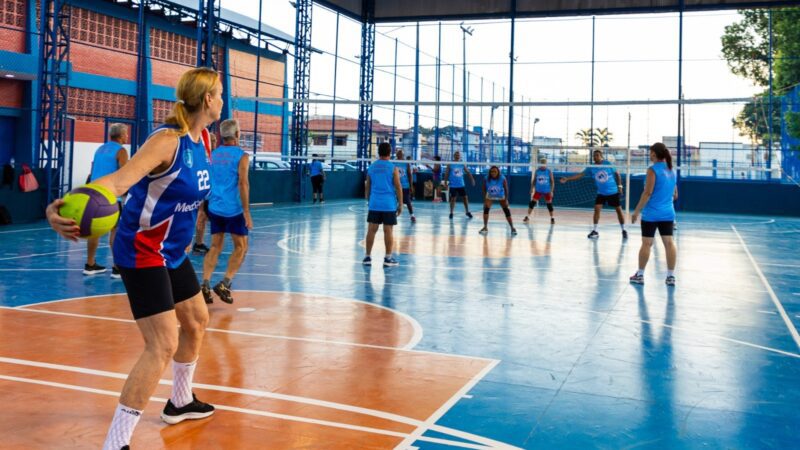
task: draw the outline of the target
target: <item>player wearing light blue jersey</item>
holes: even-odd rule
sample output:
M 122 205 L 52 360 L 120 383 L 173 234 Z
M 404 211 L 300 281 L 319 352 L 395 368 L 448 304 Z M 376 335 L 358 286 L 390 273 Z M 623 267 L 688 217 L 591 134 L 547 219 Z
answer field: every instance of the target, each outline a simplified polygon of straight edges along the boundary
M 527 215 L 524 217 L 523 222 L 529 222 L 529 217 L 534 211 L 538 201 L 543 197 L 549 212 L 551 225 L 555 224 L 554 215 L 553 200 L 555 188 L 554 177 L 553 172 L 547 166 L 547 160 L 545 156 L 539 159 L 540 165 L 532 174 L 531 181 L 531 199 L 529 203 Z
M 391 147 L 390 143 L 384 142 L 379 145 L 378 150 L 379 159 L 371 164 L 368 169 L 365 187 L 368 204 L 368 230 L 366 240 L 366 255 L 362 262 L 366 266 L 372 266 L 371 252 L 378 229 L 383 226 L 385 248 L 384 267 L 398 266 L 398 261 L 392 256 L 393 242 L 393 226 L 397 224 L 397 217 L 402 213 L 403 201 L 403 196 L 399 172 L 396 166 L 390 161 Z
M 210 279 L 217 264 L 218 258 L 223 246 L 225 233 L 230 234 L 234 247 L 229 257 L 224 278 L 213 287 L 213 291 L 224 303 L 232 304 L 231 282 L 241 265 L 247 252 L 249 231 L 252 227 L 252 220 L 249 207 L 249 157 L 239 146 L 240 130 L 238 121 L 234 119 L 227 119 L 220 124 L 220 131 L 224 144 L 211 153 L 211 191 L 207 202 L 208 208 L 207 214 L 211 228 L 212 241 L 211 247 L 205 256 L 203 266 L 203 281 L 201 288 L 206 303 L 212 303 Z
M 464 205 L 466 216 L 471 220 L 473 217 L 469 210 L 468 198 L 465 186 L 464 177 L 468 176 L 473 186 L 475 185 L 475 180 L 468 167 L 464 164 L 458 162 L 462 159 L 460 152 L 456 151 L 453 155 L 454 163 L 448 165 L 445 174 L 444 181 L 449 187 L 450 209 L 449 218 L 453 220 L 453 214 L 455 206 L 455 202 L 457 197 L 461 198 Z
M 214 413 L 214 406 L 197 400 L 192 391 L 192 381 L 209 315 L 195 272 L 185 252 L 192 239 L 197 208 L 208 194 L 211 186 L 207 148 L 202 137 L 205 128 L 220 117 L 223 105 L 222 86 L 218 73 L 210 68 L 201 67 L 186 71 L 177 83 L 175 104 L 165 126 L 154 132 L 127 164 L 111 174 L 94 181 L 118 197 L 128 191 L 114 248 L 114 259 L 119 268 L 137 328 L 143 336 L 144 349 L 130 373 L 124 386 L 102 449 L 128 449 L 134 429 L 158 384 L 164 370 L 172 359 L 172 393 L 160 417 L 168 424 L 208 417 Z M 75 221 L 59 216 L 59 208 L 64 202 L 60 198 L 49 205 L 46 212 L 50 226 L 65 238 L 76 240 L 79 230 Z M 138 340 L 130 345 L 142 345 Z
M 654 163 L 647 171 L 645 186 L 639 202 L 632 215 L 632 223 L 636 222 L 641 212 L 642 244 L 639 253 L 639 263 L 637 272 L 630 278 L 631 283 L 638 284 L 644 284 L 644 271 L 649 258 L 655 235 L 657 229 L 666 251 L 667 263 L 667 270 L 666 285 L 675 286 L 674 270 L 676 265 L 677 252 L 673 238 L 673 228 L 676 217 L 674 202 L 677 198 L 676 174 L 672 167 L 672 159 L 668 148 L 662 143 L 656 143 L 650 147 L 650 160 Z
M 501 206 L 511 230 L 511 234 L 516 235 L 518 231 L 514 228 L 508 201 L 509 188 L 505 176 L 501 175 L 499 167 L 491 166 L 483 185 L 484 202 L 483 217 L 484 227 L 478 232 L 484 234 L 488 233 L 488 222 L 490 210 L 494 201 L 498 201 Z
M 128 130 L 126 124 L 116 123 L 110 126 L 108 131 L 109 141 L 97 149 L 93 159 L 89 181 L 97 180 L 121 168 L 128 160 L 128 154 L 123 145 L 128 142 Z M 96 263 L 96 252 L 99 246 L 100 237 L 89 237 L 87 241 L 87 261 L 83 271 L 83 275 L 92 275 L 105 272 L 106 268 Z M 117 229 L 116 225 L 109 233 L 109 247 L 113 249 Z M 115 264 L 112 269 L 111 278 L 120 278 L 119 270 Z
M 313 159 L 310 165 L 310 176 L 312 184 L 313 198 L 313 203 L 316 203 L 319 198 L 320 204 L 324 203 L 323 187 L 326 177 L 324 171 L 324 167 L 321 160 L 317 159 L 319 155 L 314 154 Z
M 622 181 L 620 175 L 611 164 L 610 162 L 604 159 L 602 150 L 597 149 L 593 151 L 593 159 L 594 165 L 575 175 L 568 177 L 563 177 L 559 180 L 562 184 L 568 182 L 577 180 L 587 176 L 592 177 L 597 188 L 597 195 L 595 200 L 593 220 L 593 228 L 587 237 L 591 239 L 595 239 L 599 238 L 597 227 L 602 209 L 605 204 L 614 207 L 617 215 L 622 232 L 622 238 L 627 239 L 628 235 L 625 225 L 624 215 L 621 206 Z

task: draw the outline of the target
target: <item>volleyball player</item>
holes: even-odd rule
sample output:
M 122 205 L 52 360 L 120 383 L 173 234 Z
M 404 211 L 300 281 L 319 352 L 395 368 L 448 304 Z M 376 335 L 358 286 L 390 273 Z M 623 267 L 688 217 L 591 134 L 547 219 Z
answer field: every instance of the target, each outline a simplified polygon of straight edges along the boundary
M 234 247 L 229 257 L 224 278 L 213 287 L 213 291 L 224 303 L 233 304 L 231 289 L 232 280 L 242 263 L 247 252 L 249 230 L 253 227 L 249 207 L 249 157 L 239 146 L 240 130 L 238 121 L 234 119 L 227 119 L 220 124 L 220 131 L 224 144 L 211 153 L 211 192 L 207 201 L 208 209 L 207 214 L 211 229 L 211 248 L 205 256 L 203 264 L 203 281 L 201 288 L 205 302 L 212 303 L 210 279 L 216 266 L 224 241 L 225 233 L 230 234 Z
M 483 216 L 484 226 L 479 232 L 485 235 L 488 231 L 488 223 L 490 210 L 494 200 L 499 202 L 511 229 L 511 234 L 516 235 L 517 231 L 514 227 L 508 203 L 508 195 L 509 191 L 506 179 L 501 173 L 497 166 L 492 166 L 489 171 L 488 175 L 484 182 L 483 188 L 484 200 Z
M 196 399 L 192 391 L 192 381 L 208 319 L 208 313 L 195 272 L 184 251 L 192 240 L 197 208 L 210 191 L 210 165 L 201 134 L 208 125 L 219 119 L 223 104 L 221 79 L 215 70 L 202 67 L 187 71 L 181 76 L 176 89 L 177 100 L 165 125 L 156 130 L 127 164 L 114 173 L 95 181 L 116 196 L 129 192 L 122 212 L 113 253 L 125 286 L 134 318 L 144 339 L 144 350 L 128 376 L 103 447 L 107 450 L 128 448 L 132 434 L 167 365 L 172 361 L 173 374 L 172 393 L 160 417 L 167 423 L 174 424 L 189 419 L 205 418 L 214 413 L 214 407 Z M 79 229 L 74 221 L 57 215 L 63 200 L 59 199 L 47 206 L 47 217 L 52 227 L 64 237 L 75 240 Z
M 310 166 L 310 173 L 313 191 L 313 203 L 316 203 L 319 197 L 320 204 L 324 203 L 323 187 L 325 180 L 324 168 L 321 161 L 317 159 L 318 155 L 314 154 L 312 162 Z
M 465 173 L 469 177 L 472 185 L 475 186 L 475 180 L 468 168 L 463 163 L 449 164 L 445 173 L 445 182 L 449 184 L 450 210 L 449 218 L 453 220 L 453 214 L 455 206 L 456 197 L 461 197 L 465 209 L 466 215 L 471 220 L 473 217 L 469 210 L 468 198 L 465 187 L 464 178 Z M 456 151 L 453 156 L 454 161 L 460 161 L 460 152 Z
M 390 161 L 391 151 L 391 145 L 385 142 L 380 144 L 378 149 L 379 159 L 370 164 L 365 182 L 368 205 L 368 230 L 366 240 L 366 255 L 362 262 L 365 266 L 372 266 L 371 253 L 376 233 L 382 224 L 383 228 L 385 249 L 386 254 L 383 263 L 384 268 L 399 265 L 398 261 L 392 256 L 393 240 L 393 226 L 397 224 L 397 217 L 402 214 L 403 194 L 398 168 Z
M 410 215 L 410 219 L 412 223 L 417 222 L 413 212 L 412 198 L 413 194 L 413 181 L 411 164 L 403 161 L 406 160 L 404 156 L 403 150 L 399 149 L 396 152 L 396 158 L 395 167 L 397 168 L 400 180 L 402 191 L 402 202 L 406 205 Z
M 619 174 L 604 157 L 602 150 L 596 149 L 593 153 L 594 167 L 588 167 L 583 171 L 575 175 L 568 177 L 563 177 L 559 180 L 562 184 L 568 182 L 577 180 L 587 175 L 591 176 L 594 180 L 597 188 L 597 193 L 594 207 L 593 224 L 593 228 L 587 237 L 591 239 L 596 239 L 600 237 L 597 228 L 602 209 L 605 204 L 615 208 L 622 232 L 622 238 L 627 239 L 628 235 L 625 225 L 624 215 L 621 206 L 621 193 L 623 188 L 621 178 Z M 610 166 L 608 167 L 596 167 L 598 166 Z
M 553 200 L 555 185 L 553 172 L 546 166 L 547 160 L 545 157 L 539 159 L 540 165 L 532 175 L 531 186 L 531 200 L 529 204 L 527 215 L 524 217 L 523 222 L 529 222 L 529 217 L 536 207 L 538 200 L 544 197 L 550 217 L 550 223 L 555 224 L 554 215 Z
M 658 230 L 666 252 L 668 270 L 665 282 L 670 286 L 674 286 L 676 281 L 674 274 L 677 257 L 677 252 L 673 237 L 673 231 L 675 216 L 674 202 L 677 198 L 678 194 L 676 183 L 676 175 L 672 168 L 672 159 L 668 148 L 662 143 L 656 143 L 650 147 L 650 160 L 654 163 L 648 168 L 644 189 L 639 201 L 632 215 L 631 223 L 635 223 L 641 212 L 642 242 L 639 253 L 639 263 L 637 272 L 630 278 L 630 282 L 636 284 L 644 284 L 644 271 L 648 261 L 656 230 Z

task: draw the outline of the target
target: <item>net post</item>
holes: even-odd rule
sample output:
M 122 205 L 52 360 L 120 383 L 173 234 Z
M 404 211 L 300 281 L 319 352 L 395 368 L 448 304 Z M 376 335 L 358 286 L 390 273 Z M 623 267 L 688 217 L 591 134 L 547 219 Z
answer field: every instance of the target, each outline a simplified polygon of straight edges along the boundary
M 631 167 L 631 150 L 629 144 L 626 150 L 626 174 L 625 193 L 626 215 L 628 224 L 632 223 L 631 222 L 630 207 L 630 189 Z

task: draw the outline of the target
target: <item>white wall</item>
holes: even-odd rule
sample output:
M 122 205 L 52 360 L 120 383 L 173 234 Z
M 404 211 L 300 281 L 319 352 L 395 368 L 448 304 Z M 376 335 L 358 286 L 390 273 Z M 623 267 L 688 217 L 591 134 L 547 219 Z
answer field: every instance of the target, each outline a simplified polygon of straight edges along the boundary
M 102 144 L 90 142 L 75 142 L 73 149 L 72 184 L 73 188 L 80 186 L 84 184 L 88 175 L 90 174 L 92 161 L 95 152 Z M 130 155 L 130 145 L 126 145 L 124 146 Z

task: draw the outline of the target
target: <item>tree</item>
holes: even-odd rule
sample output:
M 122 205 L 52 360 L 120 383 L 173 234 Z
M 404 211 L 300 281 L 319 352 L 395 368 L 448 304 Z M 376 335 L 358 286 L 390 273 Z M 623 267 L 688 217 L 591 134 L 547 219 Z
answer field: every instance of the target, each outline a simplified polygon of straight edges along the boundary
M 613 134 L 606 128 L 595 128 L 593 132 L 591 128 L 579 130 L 576 134 L 575 137 L 581 141 L 583 145 L 588 147 L 603 146 L 608 146 L 613 139 Z
M 773 79 L 773 128 L 769 130 L 769 90 L 756 94 L 757 100 L 746 104 L 733 121 L 741 136 L 748 136 L 753 143 L 764 142 L 770 139 L 777 140 L 780 134 L 781 115 L 780 102 L 775 99 L 800 82 L 800 8 L 772 9 Z M 745 10 L 740 12 L 743 19 L 726 27 L 725 32 L 721 38 L 722 52 L 731 70 L 735 74 L 751 80 L 756 86 L 769 87 L 769 10 Z

